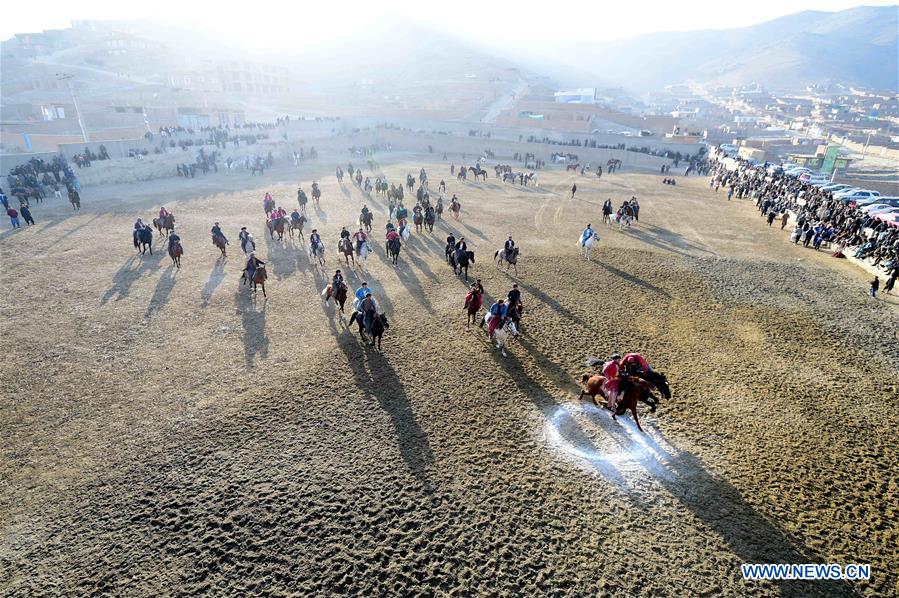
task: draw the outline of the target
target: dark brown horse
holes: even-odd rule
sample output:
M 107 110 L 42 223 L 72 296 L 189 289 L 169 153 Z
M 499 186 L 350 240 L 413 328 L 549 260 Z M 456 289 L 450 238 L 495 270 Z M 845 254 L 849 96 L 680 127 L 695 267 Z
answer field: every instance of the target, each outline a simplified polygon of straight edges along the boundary
M 355 251 L 353 247 L 352 241 L 348 238 L 342 238 L 338 243 L 338 252 L 344 255 L 345 257 L 346 264 L 349 265 L 351 259 L 355 266 Z
M 267 297 L 265 287 L 265 282 L 267 279 L 267 272 L 264 264 L 259 264 L 254 273 L 252 280 L 252 287 L 255 294 L 260 286 L 262 290 L 264 297 Z
M 221 251 L 222 257 L 226 257 L 226 241 L 224 237 L 217 235 L 213 235 L 212 240 L 213 244 Z
M 367 232 L 371 232 L 372 228 L 373 218 L 373 212 L 369 211 L 363 215 L 360 215 L 359 223 L 364 226 Z
M 183 254 L 183 248 L 180 242 L 176 242 L 171 244 L 168 251 L 169 255 L 178 269 L 180 269 L 180 261 Z
M 638 401 L 653 400 L 657 402 L 656 398 L 652 393 L 652 386 L 640 378 L 629 377 L 620 381 L 621 397 L 613 414 L 613 420 L 630 409 L 638 430 L 644 432 L 640 424 L 636 406 Z M 606 403 L 600 404 L 596 399 L 597 394 L 606 399 L 602 386 L 606 380 L 603 376 L 597 375 L 591 376 L 584 374 L 581 381 L 584 387 L 579 397 L 581 399 L 586 396 L 590 396 L 596 406 L 607 407 Z

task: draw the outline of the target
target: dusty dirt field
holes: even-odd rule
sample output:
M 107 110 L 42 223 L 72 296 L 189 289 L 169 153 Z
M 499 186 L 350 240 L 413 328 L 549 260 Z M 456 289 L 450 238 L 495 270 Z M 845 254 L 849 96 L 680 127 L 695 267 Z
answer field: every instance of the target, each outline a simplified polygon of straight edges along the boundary
M 394 269 L 383 251 L 384 202 L 371 199 L 378 243 L 366 271 L 349 269 L 351 286 L 368 279 L 391 320 L 381 354 L 364 346 L 318 295 L 337 264 L 335 250 L 339 226 L 354 224 L 363 199 L 358 189 L 338 187 L 332 169 L 344 156 L 258 178 L 174 180 L 90 190 L 78 215 L 51 204 L 36 208 L 37 227 L 0 237 L 3 357 L 0 417 L 0 594 L 17 596 L 44 594 L 272 594 L 723 595 L 887 595 L 897 591 L 899 324 L 895 297 L 871 301 L 861 270 L 786 243 L 786 233 L 765 227 L 750 203 L 727 202 L 708 191 L 705 179 L 680 179 L 677 188 L 661 185 L 659 175 L 626 173 L 594 179 L 546 171 L 537 190 L 496 182 L 458 184 L 446 166 L 396 154 L 384 170 L 395 183 L 423 165 L 464 203 L 463 219 L 413 237 Z M 586 357 L 639 349 L 670 378 L 675 396 L 654 415 L 642 411 L 645 436 L 626 418 L 617 422 L 576 398 Z M 442 244 L 449 228 L 465 235 L 478 259 L 473 271 L 493 297 L 519 282 L 527 309 L 522 334 L 503 359 L 476 328 L 465 330 L 464 285 L 443 261 Z M 327 242 L 327 269 L 312 267 L 305 243 L 265 241 L 261 197 L 267 188 L 291 210 L 298 181 L 308 189 L 312 177 L 322 177 L 323 208 L 309 213 Z M 740 562 L 871 562 L 871 582 L 743 582 Z M 135 256 L 129 231 L 135 216 L 150 217 L 162 202 L 176 213 L 186 253 L 176 272 L 158 239 L 154 256 Z M 236 233 L 249 225 L 270 268 L 268 301 L 237 287 L 242 264 Z M 641 221 L 626 233 L 600 227 L 600 203 L 610 195 L 617 205 L 633 193 L 641 199 Z M 509 231 L 523 250 L 518 276 L 508 276 L 489 262 Z M 592 263 L 579 256 L 574 240 L 589 220 L 603 237 Z M 217 219 L 232 239 L 228 260 L 219 260 L 207 232 Z M 577 200 L 567 198 L 573 180 L 578 184 Z

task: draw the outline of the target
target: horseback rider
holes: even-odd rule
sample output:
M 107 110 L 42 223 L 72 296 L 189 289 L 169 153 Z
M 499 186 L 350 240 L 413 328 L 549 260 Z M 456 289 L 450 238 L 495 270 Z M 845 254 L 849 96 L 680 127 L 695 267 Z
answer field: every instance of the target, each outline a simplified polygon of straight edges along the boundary
M 248 256 L 248 259 L 245 266 L 245 271 L 248 283 L 252 283 L 255 273 L 257 269 L 260 265 L 264 265 L 265 263 L 258 259 L 253 251 L 251 251 Z
M 610 360 L 603 364 L 602 373 L 606 380 L 603 386 L 603 391 L 607 398 L 607 404 L 609 409 L 613 411 L 617 410 L 617 404 L 621 397 L 621 389 L 622 377 L 624 373 L 621 366 L 621 354 L 616 352 L 611 355 Z
M 363 326 L 370 335 L 372 331 L 372 325 L 378 313 L 378 307 L 377 303 L 373 297 L 371 290 L 366 290 L 363 299 L 359 302 L 357 311 L 361 313 L 363 317 Z
M 394 225 L 392 221 L 388 220 L 388 221 L 385 226 L 386 230 L 388 234 L 392 231 L 396 230 Z
M 591 237 L 595 237 L 596 234 L 589 222 L 587 226 L 583 231 L 581 237 L 581 245 L 584 245 Z
M 507 262 L 509 258 L 510 258 L 515 247 L 515 243 L 511 234 L 509 234 L 507 239 L 504 244 L 504 251 Z
M 291 214 L 291 220 L 293 223 L 297 223 L 301 220 L 301 216 L 298 210 L 294 209 Z
M 488 335 L 491 339 L 494 336 L 495 330 L 503 324 L 507 318 L 508 307 L 503 298 L 499 298 L 491 307 L 489 311 L 490 315 L 488 322 Z
M 521 296 L 521 292 L 518 288 L 518 284 L 514 283 L 512 288 L 507 295 L 508 305 L 510 309 L 519 309 L 522 307 Z
M 168 248 L 170 252 L 175 245 L 176 244 L 180 244 L 181 239 L 180 238 L 174 229 L 173 229 L 168 238 Z M 182 250 L 183 252 L 183 247 Z
M 392 225 L 391 223 L 387 223 L 389 224 L 386 235 L 386 240 L 389 242 L 395 239 L 399 239 L 400 235 Z
M 297 195 L 297 199 L 300 206 L 304 207 L 308 200 L 307 196 L 301 187 L 298 187 Z
M 367 219 L 368 215 L 370 211 L 366 204 L 363 204 L 363 206 L 361 212 L 361 218 L 364 223 Z
M 463 252 L 467 251 L 467 244 L 464 237 L 460 237 L 460 238 L 455 244 L 455 248 L 457 252 L 461 251 Z
M 356 308 L 358 312 L 358 306 L 364 299 L 367 294 L 371 295 L 371 291 L 368 287 L 367 281 L 363 281 L 361 285 L 354 293 Z
M 310 243 L 311 249 L 313 254 L 315 254 L 318 247 L 323 245 L 321 238 L 317 231 L 317 229 L 313 229 L 310 235 Z
M 355 241 L 357 254 L 361 252 L 363 245 L 367 243 L 368 238 L 363 229 L 360 226 L 359 231 L 353 234 L 353 240 Z
M 336 293 L 336 292 L 344 283 L 343 275 L 340 269 L 337 269 L 335 273 L 332 278 L 331 289 L 332 287 L 332 292 Z
M 456 243 L 456 239 L 453 233 L 450 233 L 446 239 L 446 241 L 447 247 L 454 248 L 455 248 Z
M 218 222 L 215 222 L 211 230 L 212 238 L 213 236 L 213 242 L 216 237 L 220 237 L 225 242 L 223 243 L 228 244 L 228 240 L 223 233 Z
M 137 244 L 138 236 L 139 231 L 143 230 L 146 226 L 139 216 L 133 226 L 133 238 L 135 245 Z
M 483 296 L 485 292 L 485 291 L 480 279 L 479 277 L 473 285 L 472 284 L 472 289 L 477 289 L 478 293 Z
M 264 202 L 266 201 L 270 201 L 273 199 L 271 194 L 269 193 L 271 192 L 266 192 L 264 196 Z
M 166 218 L 170 215 L 170 213 L 164 206 L 160 208 L 159 213 L 159 218 L 160 220 L 164 220 Z
M 351 235 L 344 225 L 343 226 L 340 233 L 340 238 L 341 240 L 345 239 L 349 239 Z
M 621 361 L 622 370 L 629 375 L 633 375 L 641 377 L 652 370 L 646 359 L 639 353 L 633 352 L 625 355 Z

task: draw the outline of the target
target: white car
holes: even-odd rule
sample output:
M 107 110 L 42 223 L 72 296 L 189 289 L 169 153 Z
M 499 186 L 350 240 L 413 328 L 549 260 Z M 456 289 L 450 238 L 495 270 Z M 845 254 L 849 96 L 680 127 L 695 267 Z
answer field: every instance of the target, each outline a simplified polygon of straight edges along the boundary
M 894 206 L 885 204 L 875 203 L 865 205 L 859 208 L 863 213 L 869 213 L 888 212 L 898 209 Z
M 880 193 L 876 191 L 860 189 L 858 189 L 839 193 L 834 196 L 842 201 L 853 201 L 861 199 L 865 199 L 879 197 Z
M 852 186 L 847 184 L 831 184 L 820 187 L 822 191 L 828 191 L 834 194 L 847 190 L 852 189 Z

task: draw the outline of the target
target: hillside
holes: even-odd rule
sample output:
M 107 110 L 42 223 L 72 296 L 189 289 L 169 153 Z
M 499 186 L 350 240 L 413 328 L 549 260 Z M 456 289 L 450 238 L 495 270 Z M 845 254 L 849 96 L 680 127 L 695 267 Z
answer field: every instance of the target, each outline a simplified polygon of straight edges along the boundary
M 897 6 L 882 7 L 859 7 L 837 12 L 805 11 L 755 25 L 736 29 L 654 33 L 614 42 L 572 45 L 559 48 L 558 55 L 548 56 L 540 66 L 546 68 L 553 64 L 568 83 L 603 83 L 621 85 L 633 90 L 657 89 L 667 85 L 690 81 L 704 85 L 737 85 L 759 82 L 770 88 L 793 88 L 812 83 L 840 83 L 885 89 L 897 89 Z

